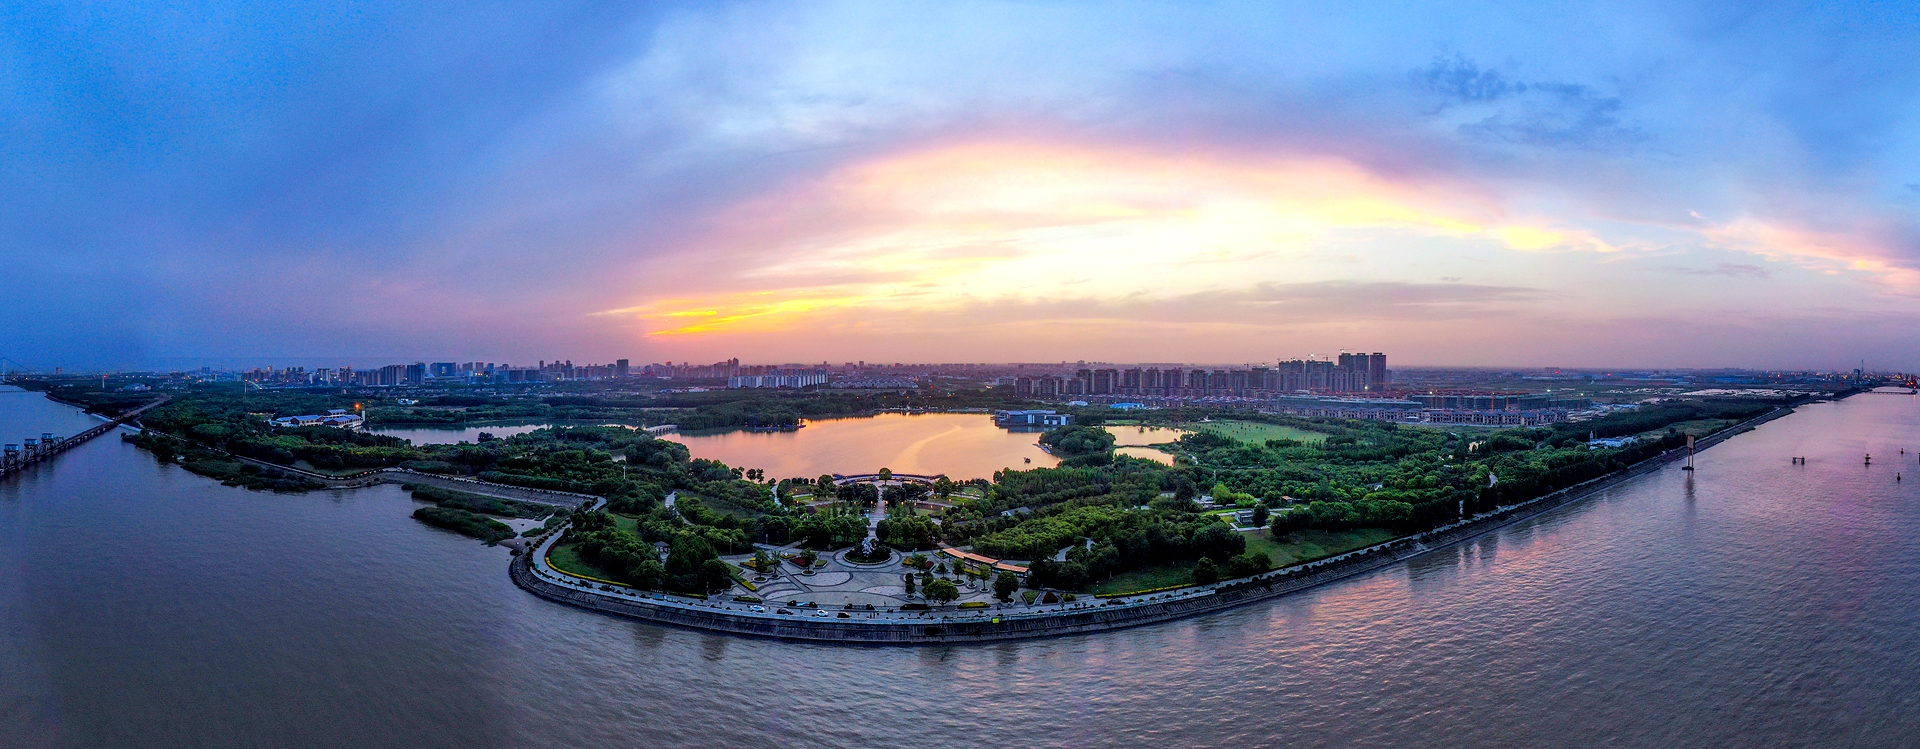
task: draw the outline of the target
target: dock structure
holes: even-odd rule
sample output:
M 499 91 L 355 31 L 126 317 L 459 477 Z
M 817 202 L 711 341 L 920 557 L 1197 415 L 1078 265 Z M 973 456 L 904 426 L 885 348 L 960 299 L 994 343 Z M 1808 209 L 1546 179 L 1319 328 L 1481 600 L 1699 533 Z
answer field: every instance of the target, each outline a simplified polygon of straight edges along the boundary
M 61 438 L 50 432 L 43 432 L 38 438 L 25 438 L 19 443 L 7 443 L 0 446 L 0 478 L 4 478 L 35 464 L 48 460 L 61 453 L 137 419 L 143 413 L 166 402 L 169 398 L 162 396 L 154 401 L 74 435 Z

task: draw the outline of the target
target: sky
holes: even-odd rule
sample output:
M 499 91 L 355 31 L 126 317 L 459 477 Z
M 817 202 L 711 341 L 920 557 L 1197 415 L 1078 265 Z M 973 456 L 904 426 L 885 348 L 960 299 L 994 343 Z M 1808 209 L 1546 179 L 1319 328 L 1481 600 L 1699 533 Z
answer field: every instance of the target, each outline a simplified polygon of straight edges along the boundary
M 184 362 L 455 361 L 1067 361 L 1249 363 L 1350 350 L 1385 351 L 1396 365 L 1920 369 L 1920 8 L 1911 3 L 880 3 L 277 2 L 6 3 L 0 25 L 0 357 L 32 367 L 145 367 Z

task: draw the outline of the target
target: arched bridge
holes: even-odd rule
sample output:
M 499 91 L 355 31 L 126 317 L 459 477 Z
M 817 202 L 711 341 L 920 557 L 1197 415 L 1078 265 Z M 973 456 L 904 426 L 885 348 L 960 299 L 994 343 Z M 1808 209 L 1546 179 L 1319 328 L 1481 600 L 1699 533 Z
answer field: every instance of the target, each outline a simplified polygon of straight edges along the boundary
M 834 474 L 833 478 L 835 485 L 840 485 L 887 480 L 932 485 L 945 474 L 933 475 L 925 475 L 898 473 L 893 473 L 885 477 L 878 473 L 849 475 Z

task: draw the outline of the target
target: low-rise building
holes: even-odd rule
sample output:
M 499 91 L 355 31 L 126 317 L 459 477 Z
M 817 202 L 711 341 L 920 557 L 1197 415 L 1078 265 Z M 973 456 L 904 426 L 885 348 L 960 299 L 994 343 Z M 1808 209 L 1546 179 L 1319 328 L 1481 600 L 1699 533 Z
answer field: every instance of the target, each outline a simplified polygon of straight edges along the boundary
M 1003 426 L 1029 426 L 1052 427 L 1069 426 L 1072 421 L 1072 415 L 1058 413 L 1052 410 L 1028 410 L 1008 411 L 996 411 L 993 418 L 996 424 Z

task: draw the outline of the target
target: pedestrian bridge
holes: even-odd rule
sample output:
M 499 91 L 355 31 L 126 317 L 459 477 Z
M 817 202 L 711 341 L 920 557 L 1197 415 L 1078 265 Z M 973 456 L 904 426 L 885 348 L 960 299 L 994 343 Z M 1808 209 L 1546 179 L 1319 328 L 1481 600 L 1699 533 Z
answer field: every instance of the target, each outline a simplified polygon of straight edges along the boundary
M 898 473 L 893 473 L 884 478 L 879 473 L 850 475 L 833 474 L 834 485 L 844 485 L 856 483 L 866 483 L 887 480 L 909 483 L 916 483 L 930 485 L 946 475 L 925 475 Z

